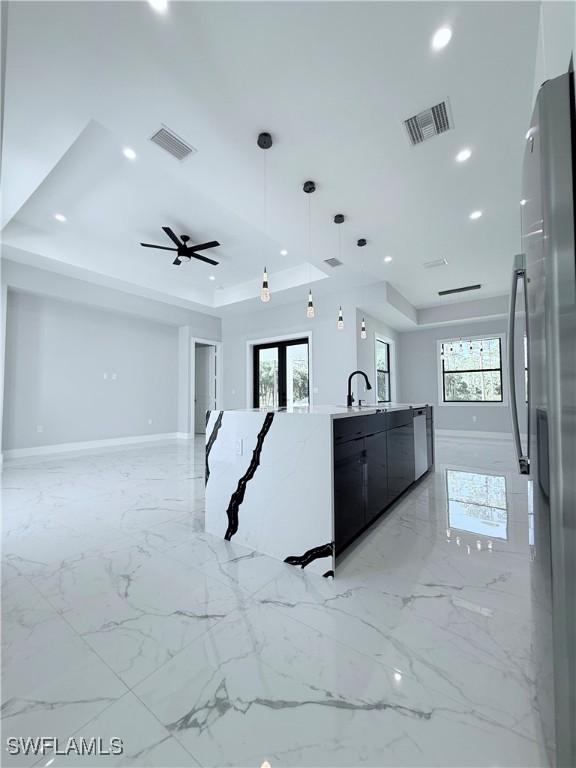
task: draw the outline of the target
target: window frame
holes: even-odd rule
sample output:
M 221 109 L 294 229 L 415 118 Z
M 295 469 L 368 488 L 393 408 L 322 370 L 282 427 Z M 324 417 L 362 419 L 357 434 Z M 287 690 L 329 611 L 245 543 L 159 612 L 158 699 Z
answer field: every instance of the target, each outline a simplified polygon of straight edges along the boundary
M 437 343 L 438 405 L 444 407 L 483 407 L 487 406 L 498 407 L 508 407 L 508 385 L 507 368 L 502 364 L 506 357 L 506 333 L 485 333 L 476 335 L 466 334 L 461 336 L 438 339 Z M 448 401 L 444 400 L 445 391 L 444 386 L 444 373 L 477 373 L 483 369 L 472 369 L 464 371 L 444 372 L 444 362 L 442 358 L 442 345 L 451 344 L 458 344 L 463 339 L 471 341 L 490 339 L 500 339 L 500 367 L 486 370 L 500 372 L 501 384 L 501 400 L 470 400 Z
M 311 384 L 310 371 L 311 367 L 310 340 L 308 336 L 304 335 L 298 337 L 282 338 L 272 341 L 268 340 L 251 344 L 252 362 L 252 408 L 267 407 L 260 405 L 259 398 L 260 394 L 259 387 L 259 350 L 277 348 L 278 352 L 278 403 L 277 408 L 287 408 L 286 350 L 290 346 L 306 344 L 308 364 L 308 406 L 311 406 Z
M 393 342 L 386 338 L 375 334 L 375 347 L 374 351 L 375 357 L 375 375 L 376 403 L 389 403 L 393 402 L 392 389 L 392 348 Z M 388 374 L 388 380 L 389 400 L 380 400 L 378 390 L 378 371 L 383 369 L 378 369 L 378 344 L 380 343 L 386 345 L 387 355 L 387 371 L 381 371 Z

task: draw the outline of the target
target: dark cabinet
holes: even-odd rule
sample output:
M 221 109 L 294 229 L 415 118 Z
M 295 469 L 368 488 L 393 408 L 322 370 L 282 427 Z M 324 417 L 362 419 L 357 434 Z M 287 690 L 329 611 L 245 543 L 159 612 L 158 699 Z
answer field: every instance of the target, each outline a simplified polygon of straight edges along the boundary
M 409 487 L 414 481 L 415 474 L 414 457 L 414 442 L 413 425 L 409 424 L 391 429 L 387 433 L 387 457 L 388 479 L 388 489 L 390 500 L 395 499 Z
M 338 555 L 366 528 L 375 520 L 405 491 L 415 482 L 415 451 L 413 410 L 407 409 L 356 417 L 343 418 L 334 421 L 334 496 L 335 550 Z M 427 464 L 429 469 L 434 462 L 432 408 L 426 408 Z
M 366 507 L 366 524 L 374 519 L 387 507 L 391 500 L 389 496 L 388 483 L 387 448 L 387 432 L 383 431 L 366 437 L 366 462 L 367 484 Z
M 359 438 L 340 443 L 334 443 L 334 508 L 336 553 L 340 552 L 365 525 L 366 487 L 366 455 L 364 438 Z M 351 417 L 349 421 L 355 420 Z

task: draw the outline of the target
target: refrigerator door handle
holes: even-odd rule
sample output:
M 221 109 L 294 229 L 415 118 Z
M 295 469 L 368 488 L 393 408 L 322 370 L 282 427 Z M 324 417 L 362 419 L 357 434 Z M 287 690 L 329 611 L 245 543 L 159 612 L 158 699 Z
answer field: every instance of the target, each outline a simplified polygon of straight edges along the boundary
M 520 254 L 515 257 L 512 278 L 509 313 L 508 332 L 508 367 L 511 407 L 513 436 L 520 474 L 529 474 L 530 470 L 529 456 L 522 453 L 517 404 L 515 366 L 515 333 L 516 305 L 518 282 L 521 278 L 524 283 L 524 295 L 525 309 L 527 314 L 527 290 L 525 260 L 524 254 Z M 528 316 L 526 313 L 526 328 Z

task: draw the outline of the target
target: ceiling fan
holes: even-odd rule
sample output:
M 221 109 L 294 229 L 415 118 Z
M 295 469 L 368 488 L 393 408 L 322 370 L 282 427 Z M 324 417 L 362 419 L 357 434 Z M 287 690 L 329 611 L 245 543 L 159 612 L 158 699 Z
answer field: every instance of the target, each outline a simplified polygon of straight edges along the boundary
M 192 246 L 186 245 L 190 240 L 189 235 L 181 235 L 180 240 L 170 227 L 162 227 L 163 230 L 177 247 L 170 247 L 145 243 L 140 243 L 141 246 L 145 247 L 178 252 L 172 265 L 180 265 L 183 259 L 190 260 L 193 258 L 203 261 L 212 265 L 218 265 L 218 262 L 198 254 L 197 252 L 203 250 L 219 246 L 221 244 L 217 241 L 212 241 Z

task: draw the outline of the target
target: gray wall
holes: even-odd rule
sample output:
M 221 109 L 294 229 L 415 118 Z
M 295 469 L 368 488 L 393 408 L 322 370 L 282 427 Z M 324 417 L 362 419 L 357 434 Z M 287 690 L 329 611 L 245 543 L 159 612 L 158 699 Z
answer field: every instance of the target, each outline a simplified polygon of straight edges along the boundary
M 316 315 L 314 319 L 306 319 L 306 305 L 307 293 L 303 292 L 302 302 L 277 306 L 270 305 L 246 314 L 232 314 L 224 318 L 222 327 L 224 383 L 223 408 L 245 408 L 247 404 L 247 342 L 265 339 L 271 340 L 284 336 L 310 332 L 312 336 L 311 362 L 312 372 L 312 399 L 315 404 L 345 404 L 347 376 L 356 368 L 356 306 L 342 302 L 345 327 L 339 332 L 336 326 L 339 305 L 332 296 L 322 296 L 315 299 Z
M 391 372 L 392 398 L 401 401 L 401 391 L 398 386 L 398 333 L 388 325 L 358 308 L 356 312 L 357 332 L 357 368 L 366 372 L 373 387 L 371 391 L 365 392 L 361 378 L 354 383 L 354 391 L 360 386 L 362 392 L 361 397 L 369 403 L 375 403 L 377 394 L 376 389 L 375 346 L 376 334 L 391 340 Z M 363 317 L 366 321 L 367 337 L 364 341 L 360 337 L 361 324 Z
M 7 450 L 63 443 L 177 431 L 178 327 L 94 307 L 9 290 L 6 332 L 6 358 L 3 437 L 3 448 Z
M 508 379 L 506 372 L 506 360 L 504 359 L 503 392 L 508 405 L 439 405 L 438 364 L 437 341 L 441 339 L 506 333 L 506 320 L 503 318 L 459 325 L 447 325 L 419 331 L 399 333 L 399 400 L 407 402 L 429 402 L 435 406 L 435 428 L 470 431 L 511 432 Z M 526 411 L 523 390 L 524 365 L 523 358 L 523 330 L 519 321 L 516 348 L 516 363 L 521 430 L 525 431 Z

